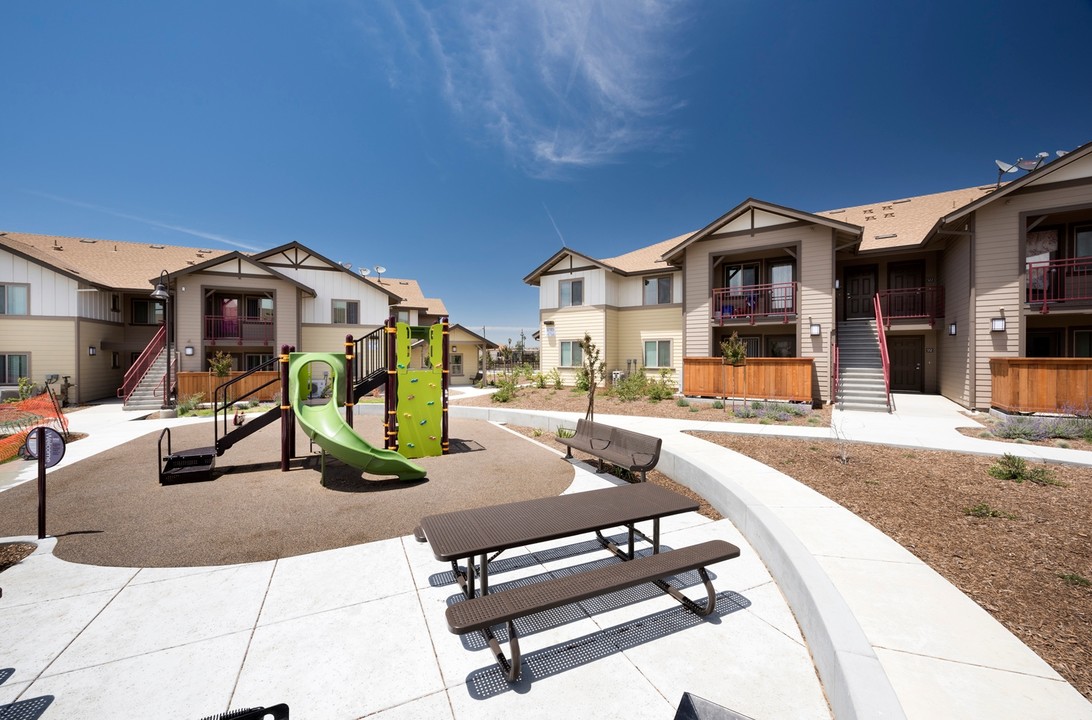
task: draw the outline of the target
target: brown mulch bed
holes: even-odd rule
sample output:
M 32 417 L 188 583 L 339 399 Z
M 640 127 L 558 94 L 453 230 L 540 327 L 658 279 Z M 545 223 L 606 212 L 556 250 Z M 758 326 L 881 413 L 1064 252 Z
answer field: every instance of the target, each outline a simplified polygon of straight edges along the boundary
M 1086 697 L 1092 700 L 1092 588 L 1080 583 L 1092 579 L 1092 529 L 1088 520 L 1092 501 L 1092 468 L 1047 464 L 1058 486 L 995 479 L 987 472 L 997 459 L 946 452 L 900 449 L 868 444 L 844 443 L 849 463 L 841 462 L 843 443 L 745 436 L 717 433 L 692 434 L 753 458 L 792 477 L 848 508 L 901 544 L 978 603 L 1044 659 Z M 976 506 L 983 515 L 995 510 L 1000 516 L 977 517 L 966 512 Z
M 984 428 L 961 427 L 956 429 L 962 434 L 970 437 L 1017 444 L 1031 444 L 1041 446 L 1061 447 L 1068 449 L 1092 451 L 1092 442 L 1079 438 L 1064 439 L 1054 438 L 1038 440 L 1011 439 L 996 435 L 991 431 L 1001 422 L 998 418 L 988 415 L 978 414 L 973 419 L 986 427 Z
M 33 543 L 19 542 L 8 542 L 6 543 L 0 543 L 0 572 L 1 572 L 20 562 L 33 553 L 37 546 Z
M 600 389 L 595 396 L 595 413 L 605 415 L 610 414 L 690 420 L 830 427 L 831 406 L 810 411 L 806 416 L 780 421 L 736 417 L 732 415 L 733 402 L 729 400 L 725 408 L 713 408 L 714 399 L 687 399 L 688 405 L 682 407 L 673 399 L 654 402 L 645 399 L 625 402 L 614 397 L 606 390 Z M 483 395 L 465 398 L 451 397 L 452 404 L 503 408 L 577 412 L 584 414 L 587 410 L 587 394 L 567 388 L 562 389 L 521 387 L 513 399 L 505 403 L 494 402 L 491 396 Z M 734 404 L 741 409 L 747 404 L 740 400 Z

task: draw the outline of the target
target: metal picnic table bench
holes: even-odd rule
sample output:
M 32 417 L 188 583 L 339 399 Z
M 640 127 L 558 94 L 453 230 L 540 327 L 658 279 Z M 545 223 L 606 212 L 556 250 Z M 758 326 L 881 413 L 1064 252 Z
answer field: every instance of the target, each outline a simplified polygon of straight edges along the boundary
M 437 560 L 451 562 L 455 577 L 468 599 L 450 606 L 446 614 L 450 631 L 458 635 L 480 630 L 510 682 L 519 679 L 519 648 L 514 619 L 652 581 L 698 615 L 708 615 L 715 606 L 715 591 L 704 567 L 739 556 L 739 548 L 719 539 L 660 553 L 659 522 L 662 517 L 698 510 L 697 502 L 654 484 L 638 483 L 585 492 L 437 514 L 423 518 L 414 536 L 429 543 Z M 580 534 L 593 531 L 601 544 L 624 562 L 489 594 L 489 563 L 506 549 Z M 704 606 L 693 602 L 664 579 L 689 570 L 698 570 L 708 595 Z M 604 529 L 621 526 L 628 528 L 628 547 L 624 551 L 601 534 Z M 505 622 L 508 631 L 511 661 L 506 658 L 490 628 Z M 652 554 L 638 558 L 634 552 L 635 534 L 652 543 Z M 635 522 L 653 522 L 652 539 L 635 528 Z M 477 572 L 482 593 L 475 595 L 475 557 L 481 558 Z M 459 567 L 459 560 L 466 560 L 466 570 Z

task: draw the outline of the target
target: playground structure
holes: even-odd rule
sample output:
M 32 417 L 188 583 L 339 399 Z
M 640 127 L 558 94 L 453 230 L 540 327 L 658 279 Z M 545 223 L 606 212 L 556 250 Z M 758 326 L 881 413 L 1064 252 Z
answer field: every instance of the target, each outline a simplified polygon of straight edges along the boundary
M 448 326 L 446 320 L 429 327 L 417 327 L 395 322 L 392 317 L 385 326 L 359 338 L 346 336 L 344 353 L 295 352 L 294 347 L 283 345 L 280 356 L 218 386 L 214 392 L 214 445 L 173 452 L 169 427 L 159 437 L 159 482 L 211 479 L 217 459 L 236 443 L 272 423 L 281 420 L 281 471 L 289 470 L 290 460 L 296 456 L 296 421 L 311 440 L 326 453 L 363 472 L 407 479 L 422 479 L 427 471 L 407 459 L 439 455 L 448 452 L 447 397 Z M 352 430 L 355 404 L 363 396 L 385 385 L 384 448 L 375 448 Z M 279 381 L 280 405 L 242 422 L 234 406 Z M 255 372 L 279 369 L 278 377 L 233 398 L 233 389 Z M 410 368 L 414 340 L 428 338 L 427 368 Z M 324 362 L 330 369 L 321 388 L 311 381 L 311 364 Z M 344 419 L 337 404 L 344 403 Z

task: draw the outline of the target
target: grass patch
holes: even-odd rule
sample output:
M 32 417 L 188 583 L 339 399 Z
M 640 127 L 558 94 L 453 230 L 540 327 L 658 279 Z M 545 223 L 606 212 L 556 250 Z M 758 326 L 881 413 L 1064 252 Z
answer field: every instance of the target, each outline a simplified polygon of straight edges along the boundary
M 1046 485 L 1065 486 L 1056 479 L 1048 468 L 1039 466 L 1031 467 L 1024 458 L 1007 453 L 1000 458 L 998 462 L 989 468 L 988 472 L 992 477 L 1003 480 L 1009 480 L 1019 483 L 1027 481 L 1037 485 Z
M 1068 584 L 1078 587 L 1092 587 L 1092 581 L 1077 573 L 1059 573 L 1057 576 Z
M 964 509 L 964 515 L 979 518 L 1000 518 L 1013 520 L 1018 518 L 1015 514 L 990 507 L 987 503 L 980 503 L 972 507 Z

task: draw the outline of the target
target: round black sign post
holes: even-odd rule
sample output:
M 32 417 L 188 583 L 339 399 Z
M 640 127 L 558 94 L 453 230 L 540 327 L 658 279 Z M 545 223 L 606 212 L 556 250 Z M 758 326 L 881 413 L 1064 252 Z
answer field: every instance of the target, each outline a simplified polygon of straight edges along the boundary
M 46 468 L 55 466 L 63 457 L 65 453 L 65 444 L 63 436 L 54 429 L 46 427 L 39 427 L 30 431 L 27 435 L 25 444 L 28 455 L 38 460 L 38 489 L 39 493 L 38 514 L 38 539 L 46 538 Z

